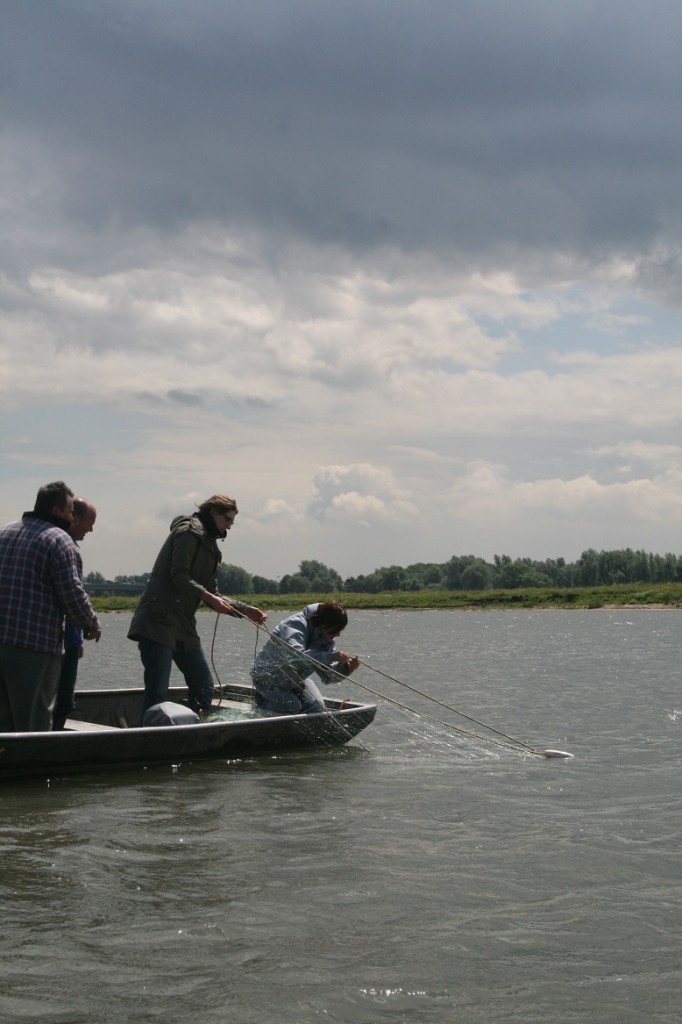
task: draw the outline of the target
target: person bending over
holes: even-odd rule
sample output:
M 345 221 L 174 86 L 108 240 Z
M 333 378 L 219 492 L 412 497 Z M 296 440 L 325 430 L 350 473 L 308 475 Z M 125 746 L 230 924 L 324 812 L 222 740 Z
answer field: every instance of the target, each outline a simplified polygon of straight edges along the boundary
M 335 641 L 348 623 L 346 610 L 337 602 L 313 603 L 280 622 L 255 659 L 251 672 L 256 695 L 256 703 L 262 710 L 287 714 L 313 713 L 325 711 L 324 700 L 311 675 L 314 671 L 325 684 L 339 681 L 339 673 L 348 676 L 359 666 L 359 658 L 337 650 Z

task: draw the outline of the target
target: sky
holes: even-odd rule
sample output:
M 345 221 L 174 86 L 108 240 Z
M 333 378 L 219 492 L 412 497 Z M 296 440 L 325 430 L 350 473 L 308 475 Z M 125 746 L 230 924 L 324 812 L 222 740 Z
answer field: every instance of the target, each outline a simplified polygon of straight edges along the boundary
M 682 553 L 682 130 L 682 6 L 668 0 L 326 0 L 0 0 L 0 232 L 0 520 L 8 523 L 32 507 L 38 486 L 59 478 L 98 507 L 97 527 L 82 544 L 85 569 L 112 577 L 149 571 L 172 518 L 217 492 L 235 496 L 241 513 L 222 550 L 224 561 L 275 580 L 315 558 L 347 578 L 384 566 L 446 561 L 454 555 L 576 559 L 588 548 Z

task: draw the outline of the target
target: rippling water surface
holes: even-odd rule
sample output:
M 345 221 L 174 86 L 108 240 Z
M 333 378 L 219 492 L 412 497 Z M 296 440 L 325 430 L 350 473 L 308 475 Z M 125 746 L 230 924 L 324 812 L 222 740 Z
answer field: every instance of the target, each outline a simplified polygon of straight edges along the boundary
M 0 791 L 1 897 L 0 1021 L 54 1024 L 176 1023 L 280 1024 L 409 1022 L 618 1024 L 680 1021 L 682 915 L 680 761 L 682 632 L 679 611 L 497 612 L 353 612 L 343 645 L 368 664 L 539 750 L 554 746 L 575 753 L 571 761 L 547 760 L 457 732 L 432 717 L 471 732 L 482 730 L 366 667 L 356 680 L 432 718 L 421 717 L 380 700 L 376 721 L 347 748 L 226 763 L 184 764 L 109 775 L 2 784 Z M 102 643 L 88 646 L 79 685 L 136 685 L 140 678 L 136 647 L 125 639 L 128 615 L 107 615 Z M 223 680 L 246 681 L 256 635 L 252 626 L 221 618 L 215 639 L 215 665 Z M 207 648 L 211 646 L 215 617 L 200 618 Z M 343 695 L 366 697 L 360 688 L 344 683 Z

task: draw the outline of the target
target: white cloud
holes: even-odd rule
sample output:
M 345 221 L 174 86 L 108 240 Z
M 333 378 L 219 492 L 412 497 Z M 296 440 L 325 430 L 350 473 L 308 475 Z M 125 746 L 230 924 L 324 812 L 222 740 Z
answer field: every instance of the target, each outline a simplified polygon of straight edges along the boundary
M 659 477 L 634 479 L 624 482 L 602 483 L 587 474 L 572 479 L 513 480 L 503 467 L 482 463 L 474 463 L 468 467 L 466 474 L 455 481 L 448 495 L 462 517 L 485 517 L 487 522 L 517 521 L 524 515 L 549 517 L 596 520 L 602 517 L 610 520 L 620 515 L 642 522 L 655 523 L 665 522 L 682 514 L 682 465 Z
M 276 531 L 280 533 L 287 533 L 292 530 L 301 528 L 305 522 L 302 512 L 295 506 L 286 500 L 272 498 L 265 501 L 261 510 L 254 513 L 254 520 L 267 531 Z
M 390 470 L 385 467 L 377 467 L 367 463 L 345 466 L 330 466 L 321 468 L 314 476 L 315 492 L 308 506 L 309 513 L 316 519 L 340 523 L 349 523 L 363 528 L 384 523 L 409 521 L 416 516 L 416 507 L 407 494 L 399 488 Z
M 0 260 L 0 382 L 4 516 L 12 519 L 45 480 L 65 475 L 101 509 L 86 551 L 91 567 L 113 574 L 148 569 L 171 518 L 194 497 L 232 489 L 242 509 L 228 558 L 268 577 L 292 571 L 302 558 L 316 557 L 344 572 L 505 548 L 538 557 L 613 544 L 678 549 L 682 350 L 679 189 L 681 69 L 667 3 L 653 0 L 653 7 L 528 4 L 431 5 L 429 19 L 409 0 L 311 7 L 305 0 L 229 4 L 200 0 L 193 6 L 106 0 L 94 6 L 76 1 L 60 5 L 14 5 L 6 16 L 5 121 L 0 172 L 3 236 Z

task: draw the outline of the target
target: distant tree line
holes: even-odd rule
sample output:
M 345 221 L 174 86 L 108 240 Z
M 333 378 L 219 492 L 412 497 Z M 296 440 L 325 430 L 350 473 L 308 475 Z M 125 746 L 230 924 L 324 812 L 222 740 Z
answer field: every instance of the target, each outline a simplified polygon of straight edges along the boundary
M 539 587 L 571 588 L 624 583 L 651 583 L 682 582 L 682 556 L 671 554 L 659 555 L 628 549 L 607 551 L 585 550 L 576 562 L 569 563 L 562 558 L 538 561 L 527 558 L 514 559 L 506 555 L 495 555 L 492 563 L 473 555 L 454 556 L 444 563 L 416 563 L 403 567 L 394 565 L 377 569 L 370 574 L 343 579 L 337 571 L 316 560 L 303 560 L 295 573 L 285 575 L 278 580 L 251 574 L 240 566 L 222 564 L 217 575 L 221 593 L 246 595 L 289 593 L 379 593 L 389 591 L 412 591 L 425 589 L 466 591 Z M 114 584 L 144 586 L 151 573 L 115 577 Z M 86 583 L 103 584 L 107 582 L 101 573 L 91 572 L 85 578 Z

